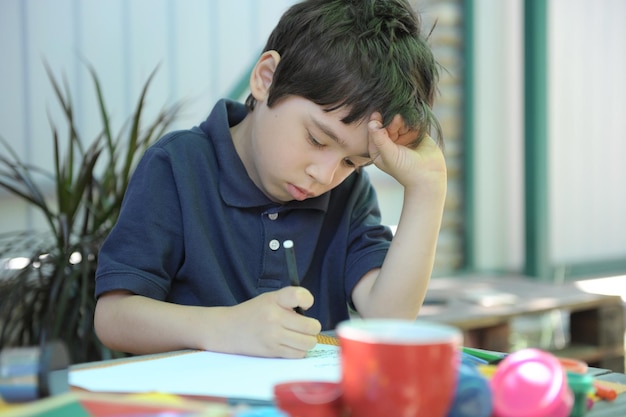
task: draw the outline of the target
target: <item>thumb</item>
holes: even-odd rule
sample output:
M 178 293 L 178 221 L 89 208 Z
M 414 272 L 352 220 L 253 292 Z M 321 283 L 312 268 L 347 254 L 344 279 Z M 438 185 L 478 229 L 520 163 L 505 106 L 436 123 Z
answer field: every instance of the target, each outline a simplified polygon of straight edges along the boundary
M 368 123 L 368 127 L 370 139 L 369 148 L 370 155 L 376 155 L 375 159 L 390 152 L 393 147 L 394 149 L 394 144 L 390 137 L 389 137 L 387 129 L 385 129 L 380 121 L 376 120 L 370 120 Z

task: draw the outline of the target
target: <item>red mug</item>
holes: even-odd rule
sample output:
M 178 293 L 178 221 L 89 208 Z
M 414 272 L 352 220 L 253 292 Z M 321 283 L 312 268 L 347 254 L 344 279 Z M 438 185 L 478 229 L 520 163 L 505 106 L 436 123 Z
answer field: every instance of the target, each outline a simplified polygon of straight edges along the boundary
M 343 404 L 350 417 L 379 417 L 383 416 L 406 417 L 445 417 L 452 404 L 457 382 L 462 342 L 462 334 L 460 330 L 450 326 L 418 320 L 414 321 L 394 319 L 354 319 L 340 323 L 336 329 L 341 348 L 341 356 Z

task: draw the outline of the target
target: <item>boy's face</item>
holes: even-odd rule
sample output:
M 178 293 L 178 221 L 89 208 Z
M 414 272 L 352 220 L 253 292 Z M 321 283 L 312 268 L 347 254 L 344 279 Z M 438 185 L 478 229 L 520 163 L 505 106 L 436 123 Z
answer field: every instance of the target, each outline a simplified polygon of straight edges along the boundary
M 318 196 L 334 188 L 347 178 L 355 169 L 370 163 L 368 131 L 366 121 L 347 125 L 340 120 L 348 113 L 345 109 L 327 112 L 314 103 L 301 97 L 288 96 L 269 108 L 264 101 L 260 101 L 249 116 L 248 146 L 240 148 L 244 165 L 255 184 L 271 199 L 278 202 L 301 200 Z

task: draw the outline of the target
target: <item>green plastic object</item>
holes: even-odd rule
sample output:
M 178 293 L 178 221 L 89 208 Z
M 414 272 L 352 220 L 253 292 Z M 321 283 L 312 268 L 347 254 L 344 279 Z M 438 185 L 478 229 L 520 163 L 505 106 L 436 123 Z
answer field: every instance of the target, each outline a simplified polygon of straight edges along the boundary
M 569 417 L 581 417 L 585 416 L 588 410 L 587 407 L 587 402 L 588 394 L 593 391 L 593 378 L 591 375 L 575 373 L 573 372 L 567 371 L 567 377 L 568 385 L 574 395 L 574 402 L 572 410 Z

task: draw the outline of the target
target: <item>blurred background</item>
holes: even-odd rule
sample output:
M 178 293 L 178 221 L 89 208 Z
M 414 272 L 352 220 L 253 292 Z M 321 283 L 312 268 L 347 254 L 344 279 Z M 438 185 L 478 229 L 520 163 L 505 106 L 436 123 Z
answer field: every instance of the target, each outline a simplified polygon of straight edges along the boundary
M 444 223 L 440 238 L 435 275 L 451 275 L 471 271 L 521 274 L 552 281 L 626 274 L 626 25 L 626 2 L 622 0 L 413 0 L 414 7 L 421 13 L 426 33 L 435 25 L 429 40 L 442 69 L 436 112 L 443 126 L 450 179 Z M 44 65 L 71 91 L 77 125 L 85 141 L 100 134 L 101 122 L 88 65 L 97 72 L 115 131 L 126 124 L 147 77 L 158 67 L 145 104 L 147 117 L 173 102 L 185 102 L 172 128 L 187 128 L 201 123 L 219 97 L 244 98 L 249 70 L 259 54 L 271 29 L 293 0 L 0 0 L 0 134 L 25 162 L 51 171 L 53 146 L 50 124 L 62 125 L 63 117 Z M 33 207 L 0 189 L 0 232 L 41 229 L 43 221 Z M 385 222 L 392 225 L 398 221 L 403 191 L 392 179 L 372 168 Z

